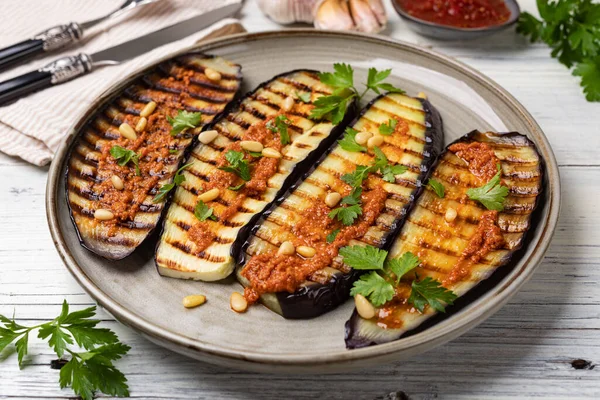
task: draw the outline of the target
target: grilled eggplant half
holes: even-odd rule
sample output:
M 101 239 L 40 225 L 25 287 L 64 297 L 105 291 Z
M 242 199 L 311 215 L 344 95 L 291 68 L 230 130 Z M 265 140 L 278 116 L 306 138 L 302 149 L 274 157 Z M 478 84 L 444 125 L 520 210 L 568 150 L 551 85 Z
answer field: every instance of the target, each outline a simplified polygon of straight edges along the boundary
M 400 228 L 413 200 L 422 189 L 422 181 L 443 146 L 442 122 L 438 113 L 427 100 L 396 94 L 385 94 L 374 99 L 353 122 L 344 139 L 330 148 L 304 177 L 262 217 L 243 249 L 237 271 L 238 280 L 245 286 L 245 295 L 250 302 L 258 300 L 277 313 L 289 319 L 313 318 L 333 309 L 348 298 L 351 285 L 359 276 L 342 263 L 337 250 L 346 245 L 369 245 L 386 248 L 390 239 Z M 384 139 L 377 148 L 382 151 L 387 159 L 387 166 L 406 171 L 384 177 L 381 170 L 369 173 L 361 186 L 362 193 L 356 199 L 360 198 L 362 215 L 353 221 L 339 221 L 328 214 L 348 201 L 346 197 L 337 205 L 334 200 L 351 194 L 352 188 L 344 176 L 374 163 L 376 150 L 369 141 L 363 146 L 357 142 L 364 142 L 365 135 Z M 283 242 L 291 242 L 297 250 L 296 254 L 285 254 Z M 311 249 L 315 249 L 317 254 L 311 255 Z
M 209 128 L 218 132 L 217 137 L 208 143 L 197 142 L 186 162 L 192 164 L 183 173 L 186 179 L 177 189 L 166 216 L 155 259 L 160 275 L 178 278 L 211 281 L 223 279 L 233 272 L 235 259 L 232 255 L 247 236 L 246 231 L 241 229 L 287 188 L 296 175 L 307 169 L 314 160 L 310 153 L 319 154 L 339 136 L 341 130 L 328 121 L 309 119 L 313 101 L 323 95 L 330 95 L 334 89 L 320 82 L 317 71 L 297 70 L 276 76 L 242 98 L 239 103 Z M 347 114 L 349 120 L 355 112 L 353 104 Z
M 91 251 L 108 259 L 117 260 L 128 256 L 148 237 L 159 221 L 164 203 L 154 203 L 153 198 L 162 185 L 171 184 L 184 152 L 203 125 L 209 123 L 234 99 L 242 80 L 241 67 L 222 58 L 195 53 L 190 53 L 162 63 L 136 80 L 89 120 L 83 128 L 71 151 L 66 177 L 67 197 L 72 219 L 82 245 Z M 176 115 L 179 110 L 202 113 L 196 129 L 190 129 L 176 136 L 170 134 L 172 127 L 166 119 Z M 207 67 L 217 71 L 222 75 L 220 81 L 212 81 L 204 74 Z
M 450 145 L 438 161 L 432 173 L 433 178 L 445 186 L 445 196 L 441 198 L 428 186 L 416 203 L 387 257 L 396 258 L 407 252 L 417 255 L 421 263 L 417 268 L 404 276 L 395 288 L 394 298 L 379 308 L 372 319 L 362 319 L 355 310 L 346 326 L 346 344 L 349 349 L 394 341 L 437 313 L 428 305 L 420 312 L 408 301 L 413 281 L 432 278 L 459 297 L 489 277 L 499 268 L 507 265 L 513 255 L 522 245 L 531 223 L 531 217 L 542 191 L 542 162 L 534 144 L 523 135 L 516 133 L 482 133 L 474 131 Z M 496 163 L 501 164 L 501 185 L 508 187 L 508 193 L 502 211 L 489 210 L 478 201 L 470 199 L 466 192 L 470 188 L 479 187 L 497 173 Z

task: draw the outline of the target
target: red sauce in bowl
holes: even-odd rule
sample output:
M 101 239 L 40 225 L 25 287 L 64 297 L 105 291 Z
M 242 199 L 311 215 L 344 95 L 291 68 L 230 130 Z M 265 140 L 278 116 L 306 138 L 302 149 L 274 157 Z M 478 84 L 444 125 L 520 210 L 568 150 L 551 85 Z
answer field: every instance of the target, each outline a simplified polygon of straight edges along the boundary
M 506 5 L 504 0 L 395 0 L 404 11 L 413 17 L 437 24 L 461 28 L 479 28 L 500 25 L 507 21 L 510 17 L 511 13 Z

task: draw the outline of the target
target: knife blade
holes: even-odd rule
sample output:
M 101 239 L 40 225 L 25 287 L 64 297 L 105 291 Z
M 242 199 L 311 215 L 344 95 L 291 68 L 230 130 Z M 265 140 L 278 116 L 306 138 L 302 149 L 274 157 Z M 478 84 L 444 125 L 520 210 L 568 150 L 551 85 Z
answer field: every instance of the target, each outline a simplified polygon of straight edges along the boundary
M 221 7 L 146 35 L 89 55 L 84 53 L 73 56 L 63 57 L 39 69 L 0 83 L 0 106 L 36 91 L 60 84 L 91 72 L 98 67 L 114 65 L 138 56 L 163 45 L 186 37 L 224 18 L 235 14 L 242 7 L 241 2 Z

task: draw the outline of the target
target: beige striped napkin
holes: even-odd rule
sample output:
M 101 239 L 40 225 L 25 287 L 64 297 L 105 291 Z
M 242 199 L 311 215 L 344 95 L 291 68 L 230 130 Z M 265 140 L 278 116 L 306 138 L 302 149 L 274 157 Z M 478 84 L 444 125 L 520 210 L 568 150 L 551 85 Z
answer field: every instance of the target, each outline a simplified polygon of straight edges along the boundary
M 48 164 L 61 143 L 67 130 L 79 115 L 109 86 L 136 70 L 169 53 L 188 46 L 201 39 L 245 31 L 236 20 L 227 19 L 176 42 L 170 43 L 120 65 L 99 69 L 91 74 L 37 93 L 0 108 L 0 151 L 39 166 Z M 160 0 L 104 24 L 81 44 L 19 66 L 0 74 L 0 82 L 42 66 L 59 57 L 80 52 L 92 53 L 188 19 L 225 4 L 238 3 L 242 0 Z M 119 6 L 124 0 L 21 0 L 3 3 L 0 30 L 0 46 L 3 47 L 27 38 L 50 26 L 73 21 L 82 22 L 102 15 Z

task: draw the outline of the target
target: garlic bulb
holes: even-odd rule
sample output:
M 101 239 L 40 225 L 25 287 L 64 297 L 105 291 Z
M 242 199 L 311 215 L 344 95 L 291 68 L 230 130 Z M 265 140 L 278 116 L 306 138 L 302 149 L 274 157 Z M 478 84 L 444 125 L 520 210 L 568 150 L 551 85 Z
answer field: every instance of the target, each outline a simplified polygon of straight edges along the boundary
M 347 30 L 352 30 L 370 33 L 380 32 L 385 27 L 387 20 L 385 9 L 381 0 L 258 0 L 259 7 L 263 13 L 276 22 L 283 24 L 298 22 L 313 22 L 316 29 Z

